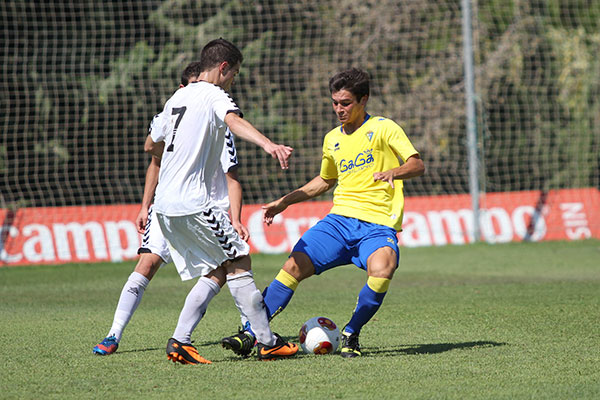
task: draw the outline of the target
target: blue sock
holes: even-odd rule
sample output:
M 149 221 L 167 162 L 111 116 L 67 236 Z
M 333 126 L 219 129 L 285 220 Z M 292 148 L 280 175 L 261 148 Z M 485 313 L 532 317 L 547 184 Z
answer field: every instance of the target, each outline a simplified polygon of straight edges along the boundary
M 361 290 L 358 297 L 358 301 L 350 322 L 345 326 L 344 331 L 350 333 L 360 333 L 361 328 L 370 320 L 377 311 L 381 305 L 385 296 L 386 292 L 378 293 L 371 289 L 368 284 L 366 284 Z
M 256 337 L 256 336 L 254 332 L 253 332 L 249 321 L 246 321 L 242 329 L 243 329 L 244 332 L 248 333 L 254 337 L 255 339 Z
M 268 314 L 270 320 L 285 308 L 291 299 L 295 291 L 293 290 L 276 279 L 271 282 L 271 284 L 264 290 L 263 294 L 264 302 L 266 306 Z

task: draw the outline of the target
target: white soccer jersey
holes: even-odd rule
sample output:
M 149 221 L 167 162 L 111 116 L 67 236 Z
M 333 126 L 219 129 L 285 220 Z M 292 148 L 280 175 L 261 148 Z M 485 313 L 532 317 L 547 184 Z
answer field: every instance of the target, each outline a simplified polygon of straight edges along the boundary
M 154 206 L 155 212 L 169 216 L 191 215 L 199 212 L 215 201 L 211 196 L 211 187 L 219 166 L 225 140 L 226 126 L 224 119 L 228 112 L 242 113 L 228 94 L 221 87 L 205 82 L 195 82 L 177 91 L 166 103 L 162 113 L 158 116 L 161 120 L 152 123 L 164 129 L 152 129 L 150 134 L 154 142 L 165 141 L 165 147 L 162 157 L 158 185 L 156 190 Z M 226 194 L 226 181 L 224 188 Z
M 230 206 L 227 182 L 225 174 L 238 165 L 237 152 L 234 140 L 234 136 L 231 131 L 227 128 L 225 135 L 225 143 L 221 154 L 220 161 L 221 168 L 217 168 L 211 183 L 211 189 L 210 194 L 211 200 L 215 202 L 217 206 L 227 211 Z M 169 122 L 162 118 L 162 112 L 155 115 L 150 124 L 149 131 L 150 135 L 155 130 L 163 130 L 167 128 L 161 124 Z
M 211 200 L 221 209 L 226 212 L 230 206 L 227 183 L 225 174 L 238 165 L 237 153 L 234 141 L 233 134 L 227 129 L 225 136 L 225 144 L 222 151 L 220 160 L 221 168 L 217 168 L 211 184 Z M 157 218 L 152 218 L 152 205 L 149 210 L 148 219 L 143 237 L 142 244 L 138 251 L 138 254 L 146 253 L 150 252 L 161 257 L 165 264 L 172 261 L 170 250 L 166 240 L 163 235 Z M 167 129 L 161 125 L 164 121 L 159 113 L 152 119 L 149 130 L 149 134 L 154 130 Z M 182 280 L 187 280 L 197 277 L 199 272 L 190 270 L 186 268 L 178 269 Z

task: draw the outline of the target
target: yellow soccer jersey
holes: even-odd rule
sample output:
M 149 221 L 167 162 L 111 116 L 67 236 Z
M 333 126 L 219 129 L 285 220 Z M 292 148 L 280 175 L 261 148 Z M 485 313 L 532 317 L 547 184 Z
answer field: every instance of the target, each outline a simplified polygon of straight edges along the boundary
M 393 189 L 387 182 L 375 181 L 372 174 L 400 166 L 399 158 L 404 162 L 410 157 L 418 153 L 412 145 L 401 127 L 391 120 L 383 117 L 368 116 L 363 125 L 350 135 L 345 134 L 339 126 L 325 135 L 323 146 L 323 154 L 320 175 L 323 179 L 337 179 L 337 187 L 334 192 L 333 205 L 330 213 L 354 218 L 391 227 L 399 231 L 401 230 L 404 202 L 402 180 L 395 180 Z

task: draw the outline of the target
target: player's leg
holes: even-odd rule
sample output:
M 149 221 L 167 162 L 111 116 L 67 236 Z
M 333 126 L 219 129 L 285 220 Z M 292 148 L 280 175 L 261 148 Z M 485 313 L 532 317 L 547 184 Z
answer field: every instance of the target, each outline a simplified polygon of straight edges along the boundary
M 200 278 L 188 294 L 178 320 L 178 322 L 172 337 L 183 343 L 191 343 L 191 334 L 204 315 L 208 305 L 212 298 L 218 294 L 225 281 L 224 269 L 218 268 L 206 276 Z
M 296 354 L 298 350 L 297 344 L 287 343 L 280 337 L 271 331 L 262 295 L 256 287 L 251 270 L 251 261 L 249 256 L 245 255 L 225 264 L 227 271 L 227 283 L 236 305 L 244 317 L 248 319 L 258 343 L 258 358 L 263 359 L 272 359 L 292 356 Z M 241 337 L 224 338 L 222 342 L 223 346 L 241 355 L 248 355 L 252 348 L 249 344 L 254 345 L 254 341 L 246 334 Z M 227 339 L 240 339 L 239 347 Z
M 342 345 L 341 356 L 350 358 L 361 355 L 358 337 L 363 326 L 373 317 L 380 307 L 387 292 L 390 282 L 397 267 L 398 256 L 397 255 L 397 248 L 385 246 L 377 249 L 367 258 L 367 282 L 363 287 L 359 293 L 357 304 L 350 320 L 344 328 L 342 332 Z
M 299 251 L 293 251 L 281 270 L 275 278 L 263 292 L 264 301 L 266 306 L 268 315 L 270 320 L 285 309 L 295 292 L 299 283 L 303 280 L 315 274 L 315 268 L 311 260 L 307 254 Z
M 177 325 L 174 332 L 167 345 L 167 357 L 174 362 L 190 364 L 196 364 L 201 363 L 206 364 L 212 363 L 199 355 L 197 350 L 191 343 L 191 336 L 194 330 L 204 315 L 209 304 L 213 297 L 217 295 L 226 281 L 226 275 L 225 268 L 219 267 L 205 276 L 201 277 L 191 290 L 186 298 L 185 302 L 180 314 Z
M 249 271 L 249 246 L 239 236 L 231 224 L 227 213 L 216 206 L 193 215 L 178 217 L 169 217 L 158 213 L 158 219 L 162 230 L 172 249 L 171 255 L 181 276 L 193 277 L 200 273 L 204 277 L 197 283 L 186 301 L 173 337 L 169 341 L 167 347 L 168 358 L 175 362 L 188 363 L 207 363 L 207 360 L 201 359 L 190 340 L 192 332 L 204 314 L 207 305 L 227 279 L 227 274 L 236 275 Z M 233 291 L 234 299 L 238 293 L 243 298 L 235 300 L 245 306 L 244 313 L 254 323 L 249 301 L 253 298 L 245 298 L 248 274 L 233 277 L 238 281 L 233 285 L 242 289 Z M 247 267 L 237 272 L 236 266 L 244 265 L 230 262 L 239 258 L 248 260 Z M 275 346 L 279 344 L 277 338 L 268 329 Z M 249 279 L 255 287 L 251 273 Z M 266 321 L 266 316 L 263 310 L 263 314 Z
M 199 355 L 197 350 L 191 343 L 191 335 L 203 316 L 209 303 L 226 281 L 226 274 L 224 268 L 219 268 L 220 261 L 216 262 L 214 257 L 204 250 L 211 247 L 211 231 L 207 228 L 206 223 L 198 214 L 175 217 L 171 217 L 157 213 L 156 215 L 161 230 L 169 244 L 170 254 L 182 280 L 187 280 L 200 277 L 187 296 L 172 337 L 168 340 L 166 351 L 168 360 L 185 364 L 211 363 Z
M 140 303 L 143 294 L 149 282 L 163 263 L 169 263 L 171 258 L 167 243 L 163 235 L 158 222 L 150 208 L 148 215 L 148 219 L 142 240 L 141 247 L 137 250 L 140 257 L 133 272 L 129 277 L 122 290 L 118 304 L 115 313 L 112 325 L 108 335 L 101 343 L 94 347 L 94 353 L 100 355 L 107 355 L 115 352 L 121 339 L 122 333 Z
M 269 319 L 270 320 L 285 308 L 294 294 L 299 282 L 315 274 L 319 274 L 324 271 L 339 265 L 344 265 L 350 262 L 350 254 L 346 251 L 345 240 L 339 233 L 337 226 L 336 216 L 328 215 L 304 234 L 294 247 L 290 256 L 276 277 L 263 292 L 264 301 Z M 240 341 L 250 334 L 247 328 L 245 332 L 223 339 L 222 343 L 229 341 Z
M 245 313 L 244 306 L 239 300 L 240 299 L 232 294 L 236 306 L 240 314 L 241 322 L 242 325 L 237 334 L 223 338 L 221 341 L 222 346 L 226 349 L 231 350 L 235 353 L 243 357 L 248 357 L 257 343 L 255 334 L 252 330 L 249 320 Z M 239 269 L 231 271 L 231 280 L 235 288 L 236 280 L 234 277 L 239 274 L 241 278 L 247 270 L 243 269 Z M 231 283 L 228 287 L 232 290 Z M 244 264 L 245 264 L 245 260 L 241 260 Z
M 277 276 L 265 290 L 261 296 L 261 300 L 264 306 L 263 311 L 264 315 L 267 319 L 267 322 L 284 309 L 291 299 L 299 282 L 314 273 L 314 268 L 305 253 L 296 252 L 291 254 L 284 266 Z M 237 334 L 223 338 L 221 342 L 224 348 L 231 350 L 235 353 L 244 357 L 250 354 L 256 341 L 256 334 L 252 322 L 244 315 L 244 311 L 236 300 L 236 304 L 242 317 L 242 328 Z M 302 266 L 298 265 L 298 260 L 302 260 L 300 262 Z
M 134 270 L 129 277 L 122 290 L 120 296 L 115 312 L 112 325 L 106 338 L 100 343 L 94 347 L 93 352 L 98 355 L 108 355 L 114 353 L 117 349 L 122 336 L 123 331 L 131 319 L 139 304 L 146 288 L 153 276 L 163 263 L 163 259 L 157 255 L 152 253 L 142 253 Z
M 295 245 L 290 256 L 276 277 L 263 293 L 270 320 L 278 314 L 288 305 L 300 281 L 336 266 L 348 264 L 351 256 L 347 250 L 345 233 L 343 228 L 344 217 L 329 214 L 306 232 Z
M 221 341 L 223 347 L 243 357 L 248 357 L 257 343 L 256 336 L 252 330 L 251 325 L 241 306 L 236 303 L 236 306 L 240 314 L 241 325 L 238 329 L 238 333 L 234 335 L 223 338 Z

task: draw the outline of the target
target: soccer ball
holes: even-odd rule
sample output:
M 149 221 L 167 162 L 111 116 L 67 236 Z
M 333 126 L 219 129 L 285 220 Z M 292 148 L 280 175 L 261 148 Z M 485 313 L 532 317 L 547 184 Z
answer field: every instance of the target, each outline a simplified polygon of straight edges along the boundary
M 299 340 L 302 350 L 307 354 L 327 354 L 334 353 L 337 349 L 340 342 L 340 333 L 338 328 L 332 320 L 326 317 L 318 316 L 310 319 L 303 324 L 299 333 Z

